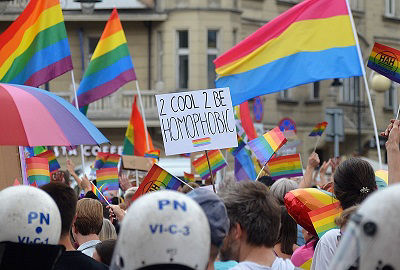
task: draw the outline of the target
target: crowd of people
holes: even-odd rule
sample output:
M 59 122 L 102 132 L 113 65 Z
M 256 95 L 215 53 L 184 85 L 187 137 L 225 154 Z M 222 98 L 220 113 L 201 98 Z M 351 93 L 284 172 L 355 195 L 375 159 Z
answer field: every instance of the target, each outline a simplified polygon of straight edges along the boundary
M 210 270 L 231 269 L 235 270 L 290 269 L 376 269 L 387 270 L 400 268 L 400 258 L 397 254 L 400 243 L 397 219 L 399 215 L 400 191 L 399 181 L 400 175 L 400 121 L 392 121 L 382 135 L 388 138 L 386 145 L 388 160 L 389 186 L 381 190 L 377 187 L 374 170 L 368 162 L 358 158 L 350 158 L 346 160 L 331 159 L 320 166 L 318 182 L 314 174 L 321 161 L 315 152 L 310 155 L 304 175 L 301 179 L 281 179 L 275 182 L 266 174 L 257 181 L 230 181 L 224 178 L 217 193 L 194 184 L 182 188 L 180 192 L 165 190 L 148 193 L 131 202 L 137 188 L 132 186 L 126 177 L 121 177 L 120 185 L 124 192 L 123 200 L 117 198 L 109 205 L 103 204 L 92 191 L 90 181 L 85 177 L 79 178 L 75 173 L 71 161 L 67 162 L 68 172 L 58 174 L 50 183 L 39 188 L 28 186 L 13 186 L 0 191 L 0 213 L 3 218 L 0 225 L 0 269 L 183 269 Z M 292 217 L 287 201 L 287 194 L 294 190 L 312 188 L 332 192 L 332 198 L 337 199 L 343 211 L 336 220 L 338 229 L 330 229 L 322 237 L 300 226 L 301 222 Z M 76 190 L 70 188 L 68 173 L 73 177 L 84 192 L 83 198 L 78 198 Z M 330 166 L 332 175 L 325 174 Z

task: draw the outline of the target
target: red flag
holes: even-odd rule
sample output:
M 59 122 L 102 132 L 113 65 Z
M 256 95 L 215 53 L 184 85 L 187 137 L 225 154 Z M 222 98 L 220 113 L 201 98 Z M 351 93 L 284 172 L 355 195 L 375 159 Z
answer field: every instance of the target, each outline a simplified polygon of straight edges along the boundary
M 137 106 L 137 97 L 135 96 L 132 112 L 131 120 L 133 124 L 134 136 L 134 155 L 139 156 L 144 156 L 147 151 L 149 151 L 154 148 L 151 137 L 150 136 L 145 128 L 143 120 L 140 112 Z M 149 149 L 147 146 L 146 139 L 146 133 L 148 134 L 149 145 Z
M 250 113 L 249 106 L 248 108 L 248 103 L 247 101 L 240 104 L 240 118 L 242 125 L 242 126 L 245 131 L 247 135 L 249 140 L 252 140 L 258 137 L 256 132 L 254 126 Z

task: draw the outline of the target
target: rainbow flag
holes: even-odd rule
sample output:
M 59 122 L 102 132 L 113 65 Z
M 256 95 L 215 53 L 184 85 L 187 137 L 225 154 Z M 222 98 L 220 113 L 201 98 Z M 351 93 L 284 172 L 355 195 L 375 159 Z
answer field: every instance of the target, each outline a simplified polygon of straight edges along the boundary
M 378 170 L 376 171 L 375 172 L 375 178 L 378 189 L 380 189 L 384 188 L 388 186 L 388 171 L 386 170 Z
M 255 154 L 257 158 L 261 163 L 263 165 L 265 165 L 278 149 L 282 147 L 286 143 L 287 139 L 285 138 L 283 134 L 280 130 L 279 127 L 275 127 L 275 128 L 271 130 L 263 135 L 255 139 L 248 142 L 248 144 L 251 149 Z
M 293 154 L 291 155 L 281 156 L 279 157 L 270 159 L 267 164 L 270 170 L 270 176 L 271 176 L 273 180 L 277 180 L 281 178 L 287 178 L 294 177 L 303 176 L 303 170 L 300 157 L 300 154 Z
M 18 17 L 0 36 L 0 82 L 28 85 L 37 87 L 59 76 L 73 68 L 72 64 L 70 51 L 62 11 L 58 0 L 31 0 L 24 10 Z
M 385 45 L 381 44 L 375 42 L 374 46 L 371 53 L 369 57 L 367 66 L 386 77 L 396 82 L 400 83 L 400 70 L 398 69 L 400 56 L 400 51 Z
M 321 136 L 325 130 L 328 124 L 327 122 L 323 122 L 319 123 L 314 127 L 312 131 L 309 135 L 310 136 Z
M 96 169 L 101 169 L 106 161 L 107 157 L 108 157 L 108 153 L 102 152 L 98 152 L 96 156 L 96 159 L 95 159 L 93 168 Z
M 188 182 L 195 182 L 195 175 L 193 174 L 184 172 L 184 179 Z
M 27 175 L 30 185 L 34 185 L 36 182 L 36 185 L 40 187 L 41 186 L 50 183 L 50 176 L 48 159 L 47 158 L 37 157 L 33 157 L 31 158 L 27 158 L 26 161 L 26 169 Z
M 242 138 L 238 133 L 237 135 L 238 145 L 239 146 L 235 147 L 229 149 L 229 153 L 230 153 L 234 156 L 236 156 L 242 148 L 243 149 L 246 145 L 246 144 Z
M 362 70 L 360 64 L 346 0 L 305 0 L 280 15 L 263 26 L 258 30 L 228 51 L 223 54 L 214 61 L 218 77 L 216 81 L 216 87 L 229 87 L 233 105 L 238 105 L 251 98 L 291 88 L 299 85 L 332 78 L 342 78 L 362 75 Z
M 86 105 L 111 94 L 130 81 L 136 80 L 136 76 L 123 29 L 116 9 L 114 8 L 101 37 L 91 58 L 91 60 L 85 72 L 77 93 L 78 103 L 81 108 Z
M 98 188 L 104 186 L 103 188 L 107 189 L 108 190 L 118 190 L 119 188 L 118 168 L 102 168 L 102 169 L 98 169 L 96 172 L 96 180 L 97 186 Z
M 210 144 L 211 144 L 211 139 L 210 137 L 207 137 L 203 138 L 192 140 L 193 147 L 199 147 L 204 146 Z
M 142 195 L 151 192 L 163 189 L 167 189 L 176 190 L 181 186 L 181 180 L 166 171 L 160 167 L 156 164 L 154 164 L 145 177 L 140 185 L 138 189 L 135 193 L 132 200 L 135 200 Z
M 227 165 L 227 164 L 220 150 L 210 150 L 212 151 L 208 151 L 208 155 L 211 168 L 212 172 L 214 173 L 223 168 Z M 197 159 L 192 162 L 193 165 L 198 173 L 202 179 L 206 179 L 210 177 L 210 172 L 206 155 L 204 153 L 204 155 Z
M 316 236 L 318 235 L 311 219 L 309 215 L 309 212 L 313 211 L 338 202 L 339 201 L 334 198 L 333 194 L 327 191 L 314 188 L 303 188 L 290 191 L 284 196 L 285 205 L 291 217 L 302 227 L 310 233 Z
M 328 231 L 332 229 L 337 228 L 337 226 L 335 223 L 335 218 L 339 216 L 341 214 L 342 210 L 340 206 L 340 202 L 337 202 L 330 204 L 315 210 L 311 211 L 308 213 L 310 218 L 317 233 L 319 238 L 320 238 Z
M 117 168 L 119 163 L 120 155 L 116 154 L 106 153 L 108 154 L 105 161 L 103 167 L 101 168 Z
M 42 153 L 46 151 L 48 149 L 44 146 L 37 146 L 33 147 L 25 147 L 25 151 L 28 152 L 30 157 L 32 157 Z
M 159 160 L 160 156 L 160 151 L 159 149 L 155 149 L 153 150 L 147 151 L 144 156 L 144 157 L 153 158 Z
M 49 165 L 49 169 L 51 173 L 56 171 L 61 168 L 60 165 L 57 160 L 53 151 L 52 150 L 48 150 L 44 152 L 35 156 L 45 158 L 49 159 L 48 160 Z

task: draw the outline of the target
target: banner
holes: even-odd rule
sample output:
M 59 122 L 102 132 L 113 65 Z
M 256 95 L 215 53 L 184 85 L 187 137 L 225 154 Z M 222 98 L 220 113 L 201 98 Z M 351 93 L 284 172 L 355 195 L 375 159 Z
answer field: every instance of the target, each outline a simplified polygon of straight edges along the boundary
M 171 155 L 209 150 L 228 148 L 237 146 L 235 122 L 229 88 L 221 88 L 217 89 L 212 89 L 184 92 L 156 95 L 156 99 L 160 121 L 160 125 L 163 138 L 164 146 L 166 155 Z

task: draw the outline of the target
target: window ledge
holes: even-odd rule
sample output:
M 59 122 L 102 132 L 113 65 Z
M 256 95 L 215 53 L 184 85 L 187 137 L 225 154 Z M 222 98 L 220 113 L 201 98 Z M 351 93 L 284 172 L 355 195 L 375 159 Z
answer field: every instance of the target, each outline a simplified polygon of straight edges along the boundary
M 384 14 L 382 17 L 383 17 L 383 20 L 396 22 L 400 22 L 400 17 L 398 15 L 390 16 Z
M 299 103 L 297 100 L 290 99 L 286 99 L 278 98 L 277 101 L 278 104 L 296 105 Z
M 304 103 L 307 105 L 318 105 L 322 104 L 322 100 L 320 99 L 309 99 L 308 101 L 307 99 Z
M 355 107 L 357 107 L 357 103 L 353 102 L 355 103 L 341 102 L 337 102 L 337 105 L 340 106 Z M 366 108 L 368 106 L 364 103 L 362 101 L 360 105 L 362 108 Z
M 393 108 L 392 107 L 384 106 L 383 109 L 384 112 L 388 113 L 390 113 L 388 112 L 393 113 Z

